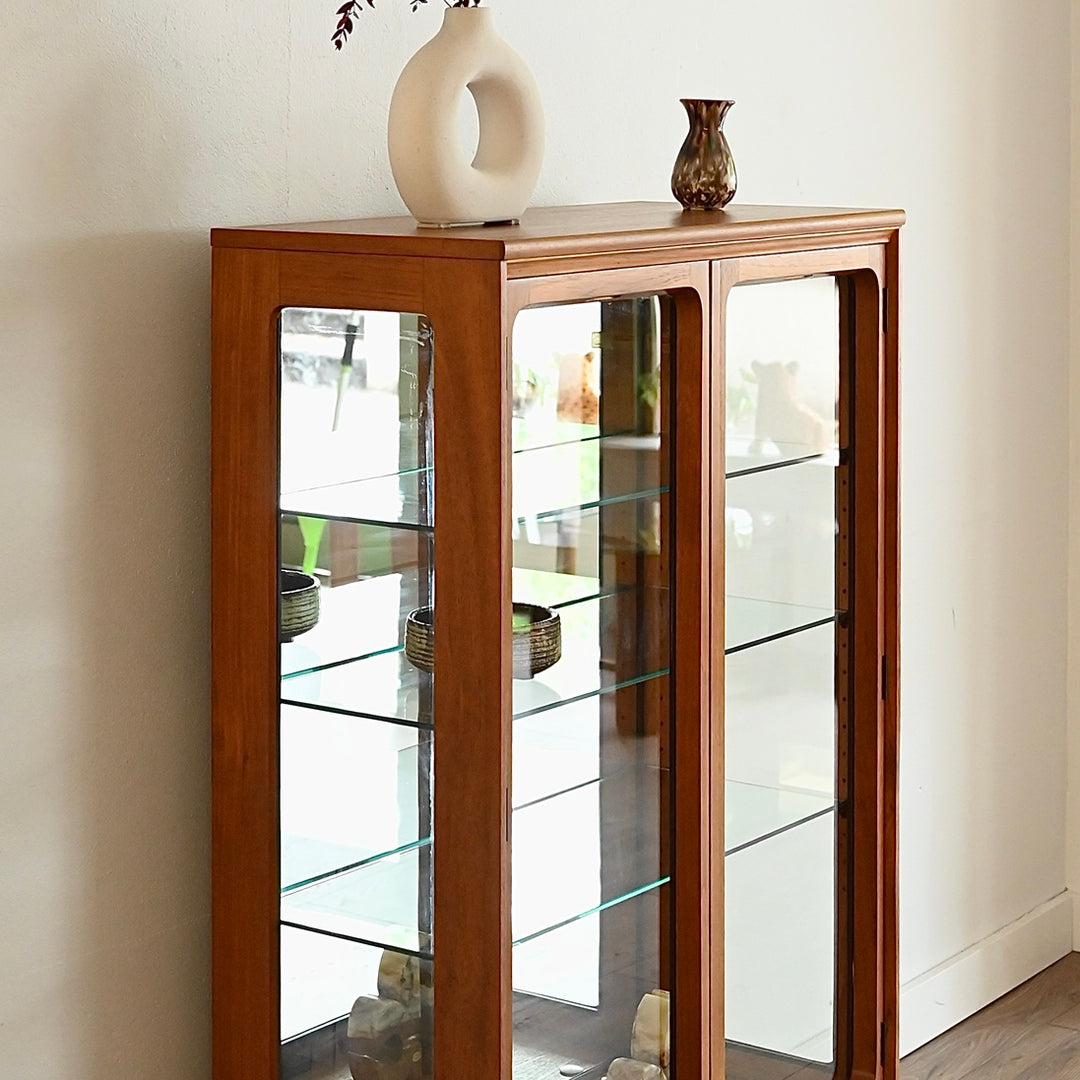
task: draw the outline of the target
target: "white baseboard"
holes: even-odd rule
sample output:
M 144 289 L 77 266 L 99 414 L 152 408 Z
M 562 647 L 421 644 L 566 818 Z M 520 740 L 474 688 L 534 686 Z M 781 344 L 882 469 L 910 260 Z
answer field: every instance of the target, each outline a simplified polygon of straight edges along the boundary
M 918 1048 L 1033 976 L 1071 951 L 1074 941 L 1080 946 L 1080 929 L 1074 934 L 1074 926 L 1080 928 L 1080 896 L 1066 891 L 997 932 L 907 983 L 901 987 L 900 1032 L 901 1056 Z

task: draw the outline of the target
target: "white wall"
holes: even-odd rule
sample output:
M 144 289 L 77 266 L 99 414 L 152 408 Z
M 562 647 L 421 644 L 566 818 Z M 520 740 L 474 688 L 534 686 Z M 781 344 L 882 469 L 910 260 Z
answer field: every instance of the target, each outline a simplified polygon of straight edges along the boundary
M 334 2 L 89 0 L 62 10 L 18 0 L 5 6 L 0 159 L 0 461 L 0 555 L 6 568 L 0 655 L 0 1070 L 10 1077 L 189 1080 L 207 1076 L 207 228 L 214 224 L 397 212 L 382 129 L 394 78 L 406 58 L 436 27 L 437 5 L 411 16 L 404 1 L 381 0 L 343 56 L 328 49 Z M 648 4 L 641 0 L 499 0 L 498 23 L 535 69 L 547 106 L 550 140 L 537 203 L 665 197 L 669 169 L 685 128 L 677 96 L 699 94 L 737 98 L 728 126 L 746 201 L 906 206 L 912 220 L 905 232 L 903 978 L 913 985 L 911 1031 L 925 1037 L 1070 944 L 1044 906 L 1064 890 L 1069 92 L 1068 0 L 919 0 L 881 5 L 855 0 Z
M 1071 140 L 1072 154 L 1071 187 L 1070 362 L 1071 372 L 1070 395 L 1070 444 L 1069 561 L 1068 605 L 1069 615 L 1068 646 L 1068 756 L 1067 847 L 1068 883 L 1073 902 L 1073 946 L 1080 949 L 1080 0 L 1072 0 L 1071 52 L 1072 60 L 1072 95 Z

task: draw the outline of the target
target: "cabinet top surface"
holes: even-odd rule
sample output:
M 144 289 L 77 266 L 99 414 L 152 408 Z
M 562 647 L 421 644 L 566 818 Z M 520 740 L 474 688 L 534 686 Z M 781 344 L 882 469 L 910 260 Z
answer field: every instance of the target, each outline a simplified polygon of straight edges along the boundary
M 722 211 L 682 211 L 676 203 L 635 202 L 527 209 L 518 225 L 471 226 L 447 228 L 421 227 L 409 216 L 211 230 L 212 246 L 276 250 L 515 261 L 551 257 L 689 247 L 778 238 L 833 237 L 897 229 L 905 220 L 901 210 L 793 207 L 734 204 Z

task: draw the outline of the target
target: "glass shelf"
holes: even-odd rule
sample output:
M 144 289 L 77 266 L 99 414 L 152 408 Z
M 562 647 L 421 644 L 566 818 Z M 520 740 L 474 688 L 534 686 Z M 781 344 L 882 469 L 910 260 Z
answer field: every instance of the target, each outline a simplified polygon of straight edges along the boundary
M 646 767 L 591 781 L 520 806 L 513 810 L 513 932 L 515 945 L 522 945 L 655 890 L 671 880 L 660 856 L 658 824 L 669 778 L 665 769 Z M 426 940 L 415 925 L 421 852 L 431 841 L 423 837 L 404 851 L 399 846 L 356 863 L 344 865 L 313 883 L 300 881 L 282 891 L 281 916 L 283 924 L 363 944 L 379 945 L 427 956 Z M 726 782 L 726 855 L 735 855 L 833 812 L 834 800 L 819 794 L 730 781 Z M 599 828 L 581 828 L 589 820 L 603 823 Z
M 432 677 L 412 666 L 400 650 L 366 657 L 324 670 L 297 675 L 282 682 L 282 704 L 428 729 L 432 727 L 429 709 L 421 705 L 421 696 L 430 699 Z
M 669 880 L 669 871 L 661 854 L 660 837 L 661 806 L 665 805 L 669 776 L 666 770 L 645 767 L 585 783 L 513 810 L 512 931 L 515 945 L 534 939 L 566 924 L 649 891 Z
M 400 650 L 366 657 L 320 671 L 290 677 L 282 683 L 282 703 L 428 728 L 431 724 L 429 714 L 421 707 L 421 698 L 429 695 L 433 677 L 413 667 Z M 532 680 L 513 680 L 513 716 L 526 716 L 556 708 L 568 702 L 608 692 L 662 675 L 667 671 L 634 671 L 617 681 L 601 666 L 599 630 L 614 618 L 618 595 L 568 602 L 561 608 L 563 652 L 561 661 Z M 534 579 L 533 587 L 542 592 L 542 584 Z
M 668 489 L 659 483 L 659 438 L 652 436 L 607 435 L 520 451 L 515 454 L 512 516 L 518 520 L 545 520 L 569 513 L 663 494 Z M 327 486 L 286 492 L 281 495 L 281 513 L 410 530 L 430 530 L 433 526 L 433 500 L 430 469 L 417 469 Z M 618 475 L 634 479 L 608 485 L 601 478 L 600 457 L 617 453 L 625 461 L 630 457 L 635 467 L 619 468 Z
M 386 574 L 331 588 L 323 586 L 320 596 L 320 619 L 316 627 L 296 640 L 281 646 L 281 674 L 285 681 L 341 664 L 402 650 L 404 617 L 417 606 L 416 598 L 419 594 L 419 572 L 414 568 L 399 574 Z M 517 602 L 542 604 L 554 608 L 597 597 L 600 585 L 596 578 L 543 571 L 514 568 L 512 574 L 512 594 Z
M 344 429 L 332 433 L 327 423 L 308 422 L 303 426 L 304 440 L 292 444 L 282 464 L 282 504 L 298 493 L 323 490 L 369 480 L 408 475 L 424 471 L 421 461 L 424 452 L 430 454 L 418 417 L 398 420 L 399 403 L 397 395 L 350 392 L 350 407 L 360 411 Z M 512 451 L 514 455 L 572 444 L 585 443 L 626 433 L 610 432 L 602 434 L 598 426 L 562 421 L 545 422 L 514 417 L 512 428 Z M 315 402 L 316 420 L 327 421 L 333 414 L 333 387 L 324 387 L 325 402 Z M 285 393 L 296 397 L 292 387 L 287 385 Z M 300 393 L 310 395 L 310 388 L 300 388 Z
M 840 612 L 822 608 L 728 595 L 725 600 L 726 626 L 725 655 L 729 655 L 788 636 L 828 624 L 843 616 Z
M 285 706 L 281 711 L 280 744 L 281 887 L 285 893 L 327 876 L 336 876 L 348 867 L 359 867 L 426 842 L 430 826 L 430 752 L 417 729 Z
M 418 898 L 421 894 L 421 844 L 407 850 L 367 862 L 361 868 L 334 876 L 307 887 L 293 890 L 281 897 L 280 916 L 282 925 L 310 931 L 356 943 L 381 946 L 412 955 L 431 958 L 430 940 L 417 926 Z
M 408 530 L 427 531 L 431 529 L 433 497 L 427 486 L 430 474 L 428 469 L 422 469 L 345 482 L 336 485 L 291 491 L 281 494 L 281 514 L 303 516 Z
M 283 1040 L 293 1039 L 347 1016 L 354 1000 L 362 994 L 373 996 L 377 994 L 377 976 L 383 949 L 379 947 L 356 944 L 288 927 L 280 929 L 281 955 L 281 1036 Z M 309 1045 L 295 1047 L 295 1055 L 318 1061 L 322 1055 L 312 1055 Z M 344 1080 L 351 1080 L 348 1067 L 344 1065 Z M 299 1070 L 282 1069 L 283 1077 Z M 309 1076 L 305 1070 L 300 1075 Z
M 658 832 L 662 789 L 668 781 L 664 769 L 645 768 L 584 784 L 514 810 L 514 885 L 513 928 L 516 943 L 527 941 L 658 887 L 669 879 L 660 864 Z M 429 841 L 421 841 L 405 851 L 393 850 L 309 885 L 297 885 L 282 894 L 281 919 L 283 923 L 362 943 L 380 945 L 427 956 L 427 942 L 416 926 L 417 897 L 421 889 L 421 852 Z M 605 846 L 602 854 L 597 830 L 581 829 L 582 820 L 604 821 Z
M 837 803 L 831 795 L 785 788 L 775 788 L 729 780 L 725 784 L 725 856 L 731 856 L 832 812 L 836 809 Z
M 837 881 L 834 819 L 825 816 L 727 860 L 725 884 L 726 943 L 725 951 L 726 1035 L 735 1041 L 786 1055 L 829 1061 L 833 1054 L 836 947 L 835 937 Z
M 537 604 L 555 609 L 581 601 L 598 598 L 600 591 L 600 581 L 594 577 L 523 568 L 512 567 L 512 595 L 515 602 Z
M 727 659 L 725 666 L 725 774 L 727 778 L 765 787 L 826 793 L 837 791 L 837 698 L 834 674 L 836 659 L 836 630 L 831 623 L 813 630 L 781 638 L 755 649 L 743 651 Z
M 430 692 L 431 676 L 414 668 L 396 645 L 389 651 L 365 656 L 321 670 L 307 669 L 283 679 L 282 700 L 287 704 L 423 727 L 432 726 L 420 708 L 421 691 Z M 558 664 L 531 680 L 514 680 L 514 717 L 523 717 L 561 707 L 569 702 L 605 693 L 667 674 L 667 669 L 630 672 L 618 681 L 600 665 L 599 630 L 613 615 L 616 596 L 562 601 L 563 657 Z M 839 613 L 825 609 L 738 597 L 727 597 L 727 655 L 833 622 Z M 551 600 L 540 571 L 515 571 L 526 595 Z M 594 579 L 551 574 L 547 578 L 570 577 L 561 594 L 570 597 L 593 586 Z
M 660 927 L 670 916 L 671 885 L 664 885 L 550 931 L 547 935 L 514 945 L 512 962 L 514 975 L 514 1076 L 554 1078 L 568 1065 L 582 1070 L 581 1076 L 600 1078 L 614 1057 L 626 1056 L 637 1007 L 643 996 L 661 984 Z M 628 963 L 628 951 L 635 950 L 634 963 Z
M 418 606 L 419 572 L 414 568 L 399 574 L 386 574 L 330 588 L 323 585 L 320 591 L 319 621 L 315 627 L 292 642 L 281 645 L 281 676 L 286 679 L 365 656 L 371 656 L 401 648 L 403 621 L 408 612 Z
M 532 417 L 514 417 L 512 423 L 512 446 L 514 454 L 566 444 L 587 442 L 622 433 L 609 431 L 602 433 L 597 424 L 587 424 L 562 420 L 548 420 Z
M 837 467 L 841 459 L 841 450 L 835 445 L 824 447 L 792 442 L 768 443 L 764 448 L 754 449 L 754 441 L 749 437 L 728 437 L 725 447 L 725 477 L 730 479 L 803 464 L 831 468 Z

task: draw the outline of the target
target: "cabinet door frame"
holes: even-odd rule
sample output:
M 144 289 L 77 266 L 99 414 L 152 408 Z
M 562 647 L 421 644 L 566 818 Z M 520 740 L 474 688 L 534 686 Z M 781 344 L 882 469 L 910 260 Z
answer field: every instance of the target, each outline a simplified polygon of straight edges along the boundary
M 852 349 L 853 434 L 858 467 L 853 470 L 850 523 L 854 532 L 853 605 L 866 614 L 856 620 L 853 641 L 851 717 L 873 717 L 873 723 L 851 723 L 849 778 L 850 825 L 841 824 L 841 844 L 850 844 L 849 896 L 838 940 L 837 1001 L 847 1000 L 836 1016 L 836 1080 L 896 1080 L 899 1070 L 897 1031 L 898 973 L 897 838 L 896 828 L 899 659 L 899 384 L 898 232 L 887 243 L 716 260 L 712 265 L 712 398 L 724 401 L 726 382 L 726 309 L 731 290 L 741 285 L 834 275 L 849 280 L 850 294 L 840 310 L 849 320 L 848 333 L 841 332 L 841 351 Z M 724 625 L 715 598 L 723 595 L 725 488 L 723 411 L 718 414 L 711 465 L 715 579 L 713 624 Z M 714 659 L 714 669 L 723 671 L 723 652 Z M 723 682 L 712 690 L 723 700 Z
M 493 260 L 455 260 L 215 247 L 212 270 L 211 560 L 212 564 L 212 1067 L 215 1080 L 280 1076 L 279 664 L 277 623 L 279 398 L 278 318 L 283 307 L 409 312 L 427 315 L 435 333 L 435 416 L 470 415 L 477 425 L 455 425 L 472 437 L 436 439 L 436 472 L 454 476 L 457 486 L 442 484 L 437 512 L 436 577 L 461 602 L 440 607 L 436 648 L 446 654 L 447 642 L 505 635 L 504 648 L 458 650 L 452 664 L 460 677 L 436 684 L 435 716 L 460 717 L 459 727 L 443 722 L 439 769 L 458 779 L 435 803 L 445 818 L 442 836 L 448 851 L 474 849 L 471 858 L 435 860 L 442 882 L 439 918 L 462 929 L 437 945 L 437 958 L 453 977 L 440 999 L 440 963 L 435 964 L 437 1014 L 436 1051 L 446 1064 L 439 1076 L 471 1075 L 470 1061 L 498 1061 L 503 1076 L 510 1076 L 509 924 L 497 932 L 510 870 L 500 839 L 506 827 L 504 792 L 510 764 L 500 740 L 509 702 L 509 531 L 503 516 L 508 480 L 508 444 L 497 416 L 510 407 L 500 354 L 500 317 L 505 265 Z M 461 490 L 484 493 L 471 514 L 461 512 Z M 503 665 L 492 680 L 492 658 Z
M 678 868 L 674 889 L 672 1051 L 680 1077 L 722 1077 L 724 1040 L 714 1021 L 723 984 L 722 883 L 723 773 L 714 766 L 722 753 L 722 720 L 706 660 L 714 653 L 710 588 L 711 530 L 708 471 L 701 464 L 710 460 L 709 439 L 712 431 L 709 263 L 682 262 L 673 264 L 566 273 L 507 280 L 503 348 L 507 364 L 511 361 L 513 323 L 519 313 L 528 307 L 661 293 L 670 296 L 675 308 L 675 362 L 679 388 L 672 418 L 676 448 L 671 467 L 676 489 L 674 519 L 676 571 L 673 622 L 675 627 L 674 694 L 681 722 L 675 726 L 674 766 L 679 779 L 673 802 L 675 820 L 673 862 Z

